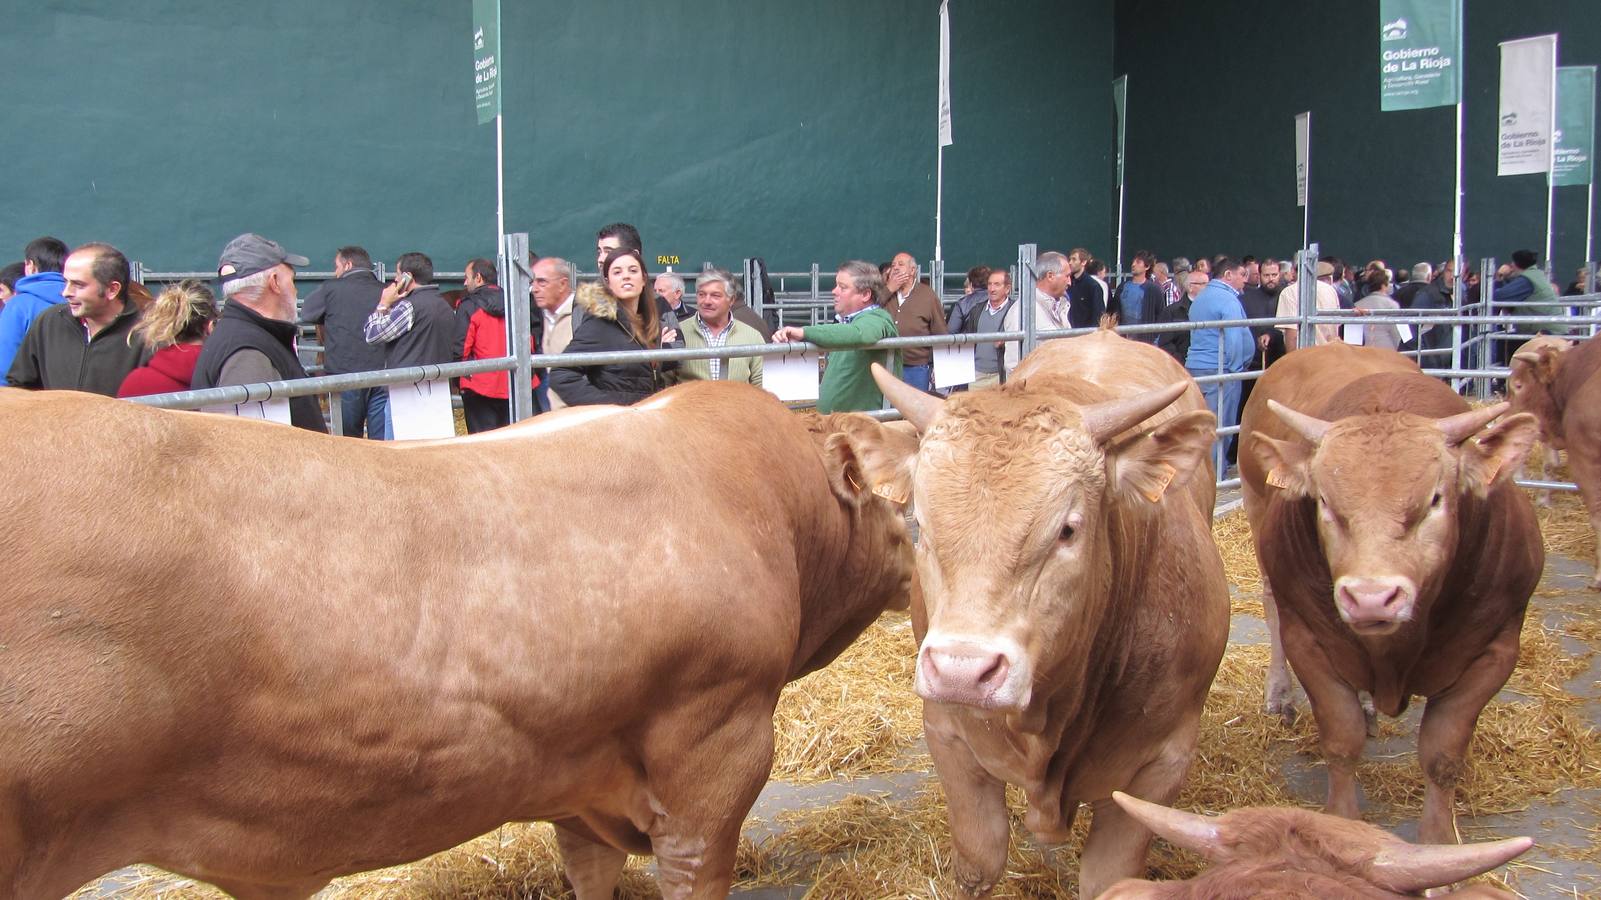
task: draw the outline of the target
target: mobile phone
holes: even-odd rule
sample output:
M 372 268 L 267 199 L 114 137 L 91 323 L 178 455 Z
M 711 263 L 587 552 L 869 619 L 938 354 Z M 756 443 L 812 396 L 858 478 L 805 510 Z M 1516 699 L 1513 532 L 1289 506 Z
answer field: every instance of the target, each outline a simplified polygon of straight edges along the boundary
M 397 277 L 396 284 L 398 290 L 403 292 L 409 289 L 412 285 L 414 280 L 411 273 L 403 272 Z

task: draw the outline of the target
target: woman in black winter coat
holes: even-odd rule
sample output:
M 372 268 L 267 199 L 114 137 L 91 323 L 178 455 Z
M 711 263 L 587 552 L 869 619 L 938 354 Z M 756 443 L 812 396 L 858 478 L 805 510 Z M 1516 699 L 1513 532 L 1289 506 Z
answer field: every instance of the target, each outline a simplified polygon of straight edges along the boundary
M 640 252 L 630 248 L 618 248 L 607 255 L 602 265 L 603 277 L 600 283 L 582 285 L 576 294 L 573 336 L 563 353 L 578 353 L 657 349 L 676 339 L 676 332 L 662 327 L 660 314 Z M 667 386 L 661 364 L 633 362 L 584 367 L 551 367 L 550 386 L 568 406 L 603 404 L 632 404 Z

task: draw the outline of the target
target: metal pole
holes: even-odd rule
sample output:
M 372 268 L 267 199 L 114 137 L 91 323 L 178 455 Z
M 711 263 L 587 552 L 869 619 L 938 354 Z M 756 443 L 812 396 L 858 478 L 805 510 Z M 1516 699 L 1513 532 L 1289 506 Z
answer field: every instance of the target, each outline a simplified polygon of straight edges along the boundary
M 1036 306 L 1035 299 L 1036 283 L 1034 267 L 1037 253 L 1037 244 L 1021 244 L 1018 249 L 1017 276 L 1015 282 L 1017 286 L 1021 328 L 1025 334 L 1021 347 L 1021 357 L 1026 357 L 1036 347 Z
M 1586 222 L 1586 233 L 1585 258 L 1587 262 L 1593 260 L 1593 239 L 1595 212 L 1595 194 L 1594 175 L 1592 171 L 1591 181 L 1588 186 L 1588 192 Z
M 1453 256 L 1452 261 L 1453 270 L 1450 276 L 1452 287 L 1452 299 L 1453 313 L 1459 316 L 1463 314 L 1465 282 L 1463 279 L 1464 261 L 1460 256 Z M 1451 333 L 1451 368 L 1458 371 L 1463 365 L 1463 334 L 1465 329 L 1461 325 L 1442 326 L 1437 324 L 1436 328 L 1449 326 Z M 1453 389 L 1460 393 L 1463 385 L 1463 379 L 1454 379 L 1452 383 Z M 1419 340 L 1421 345 L 1421 324 Z
M 1493 322 L 1494 308 L 1494 273 L 1497 262 L 1493 256 L 1481 259 L 1480 308 L 1485 323 L 1481 326 L 1481 343 L 1478 355 L 1478 369 L 1488 369 L 1492 364 L 1495 327 Z M 1490 389 L 1489 379 L 1478 379 L 1476 386 L 1476 396 L 1481 402 L 1489 399 Z
M 1463 259 L 1463 201 L 1464 197 L 1463 178 L 1463 138 L 1464 106 L 1460 99 L 1456 104 L 1455 170 L 1453 242 L 1450 259 L 1458 263 Z M 1458 64 L 1462 65 L 1462 55 L 1459 48 L 1456 59 Z M 1465 75 L 1459 72 L 1458 78 L 1465 79 Z M 1466 83 L 1464 79 L 1461 83 L 1465 87 Z
M 942 215 L 943 193 L 943 153 L 944 145 L 942 144 L 938 147 L 937 158 L 936 201 L 936 215 L 935 219 L 936 233 L 936 240 L 934 250 L 934 260 L 942 260 Z
M 1310 320 L 1316 310 L 1316 265 L 1320 250 L 1319 243 L 1309 243 L 1298 254 L 1298 271 L 1297 280 L 1300 322 L 1297 335 L 1297 348 L 1313 347 L 1317 341 Z
M 1303 206 L 1303 235 L 1302 248 L 1308 247 L 1309 241 L 1310 188 L 1311 157 L 1311 110 L 1305 112 L 1307 125 L 1306 168 L 1305 176 L 1306 188 L 1306 202 Z
M 529 237 L 526 232 L 503 236 L 501 270 L 503 274 L 509 354 L 516 358 L 518 364 L 512 374 L 511 421 L 516 422 L 532 417 L 535 413 L 532 386 L 531 344 L 532 314 L 530 289 L 532 276 L 527 267 Z

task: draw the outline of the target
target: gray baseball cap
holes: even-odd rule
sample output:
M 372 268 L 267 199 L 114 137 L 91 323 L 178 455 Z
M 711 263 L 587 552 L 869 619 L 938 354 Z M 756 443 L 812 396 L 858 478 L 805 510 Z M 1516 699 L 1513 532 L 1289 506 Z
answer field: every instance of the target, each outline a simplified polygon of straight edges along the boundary
M 269 269 L 281 263 L 286 263 L 294 267 L 304 267 L 309 265 L 309 260 L 305 257 L 289 253 L 277 243 L 254 233 L 246 233 L 234 238 L 223 250 L 218 262 L 218 273 L 220 280 L 224 282 L 250 276 Z

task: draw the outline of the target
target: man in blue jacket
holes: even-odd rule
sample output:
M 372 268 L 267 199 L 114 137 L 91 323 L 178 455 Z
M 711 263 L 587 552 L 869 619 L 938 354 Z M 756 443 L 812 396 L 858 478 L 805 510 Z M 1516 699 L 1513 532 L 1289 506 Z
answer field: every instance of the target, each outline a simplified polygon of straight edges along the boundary
M 62 272 L 69 250 L 65 243 L 54 237 L 45 236 L 35 239 L 26 246 L 24 253 L 24 277 L 17 281 L 14 295 L 0 311 L 0 374 L 8 372 L 27 332 L 38 315 L 53 305 L 64 302 L 63 291 L 65 284 Z
M 1223 373 L 1242 373 L 1252 360 L 1254 344 L 1250 329 L 1242 324 L 1218 328 L 1192 330 L 1185 365 L 1193 376 L 1218 375 L 1221 356 Z M 1247 318 L 1241 299 L 1247 275 L 1246 267 L 1234 258 L 1221 257 L 1213 263 L 1212 279 L 1193 301 L 1188 318 L 1193 322 L 1240 320 Z M 1217 415 L 1219 429 L 1237 425 L 1241 390 L 1241 381 L 1203 382 L 1200 386 L 1209 408 Z M 1214 451 L 1214 460 L 1228 441 L 1220 439 Z

